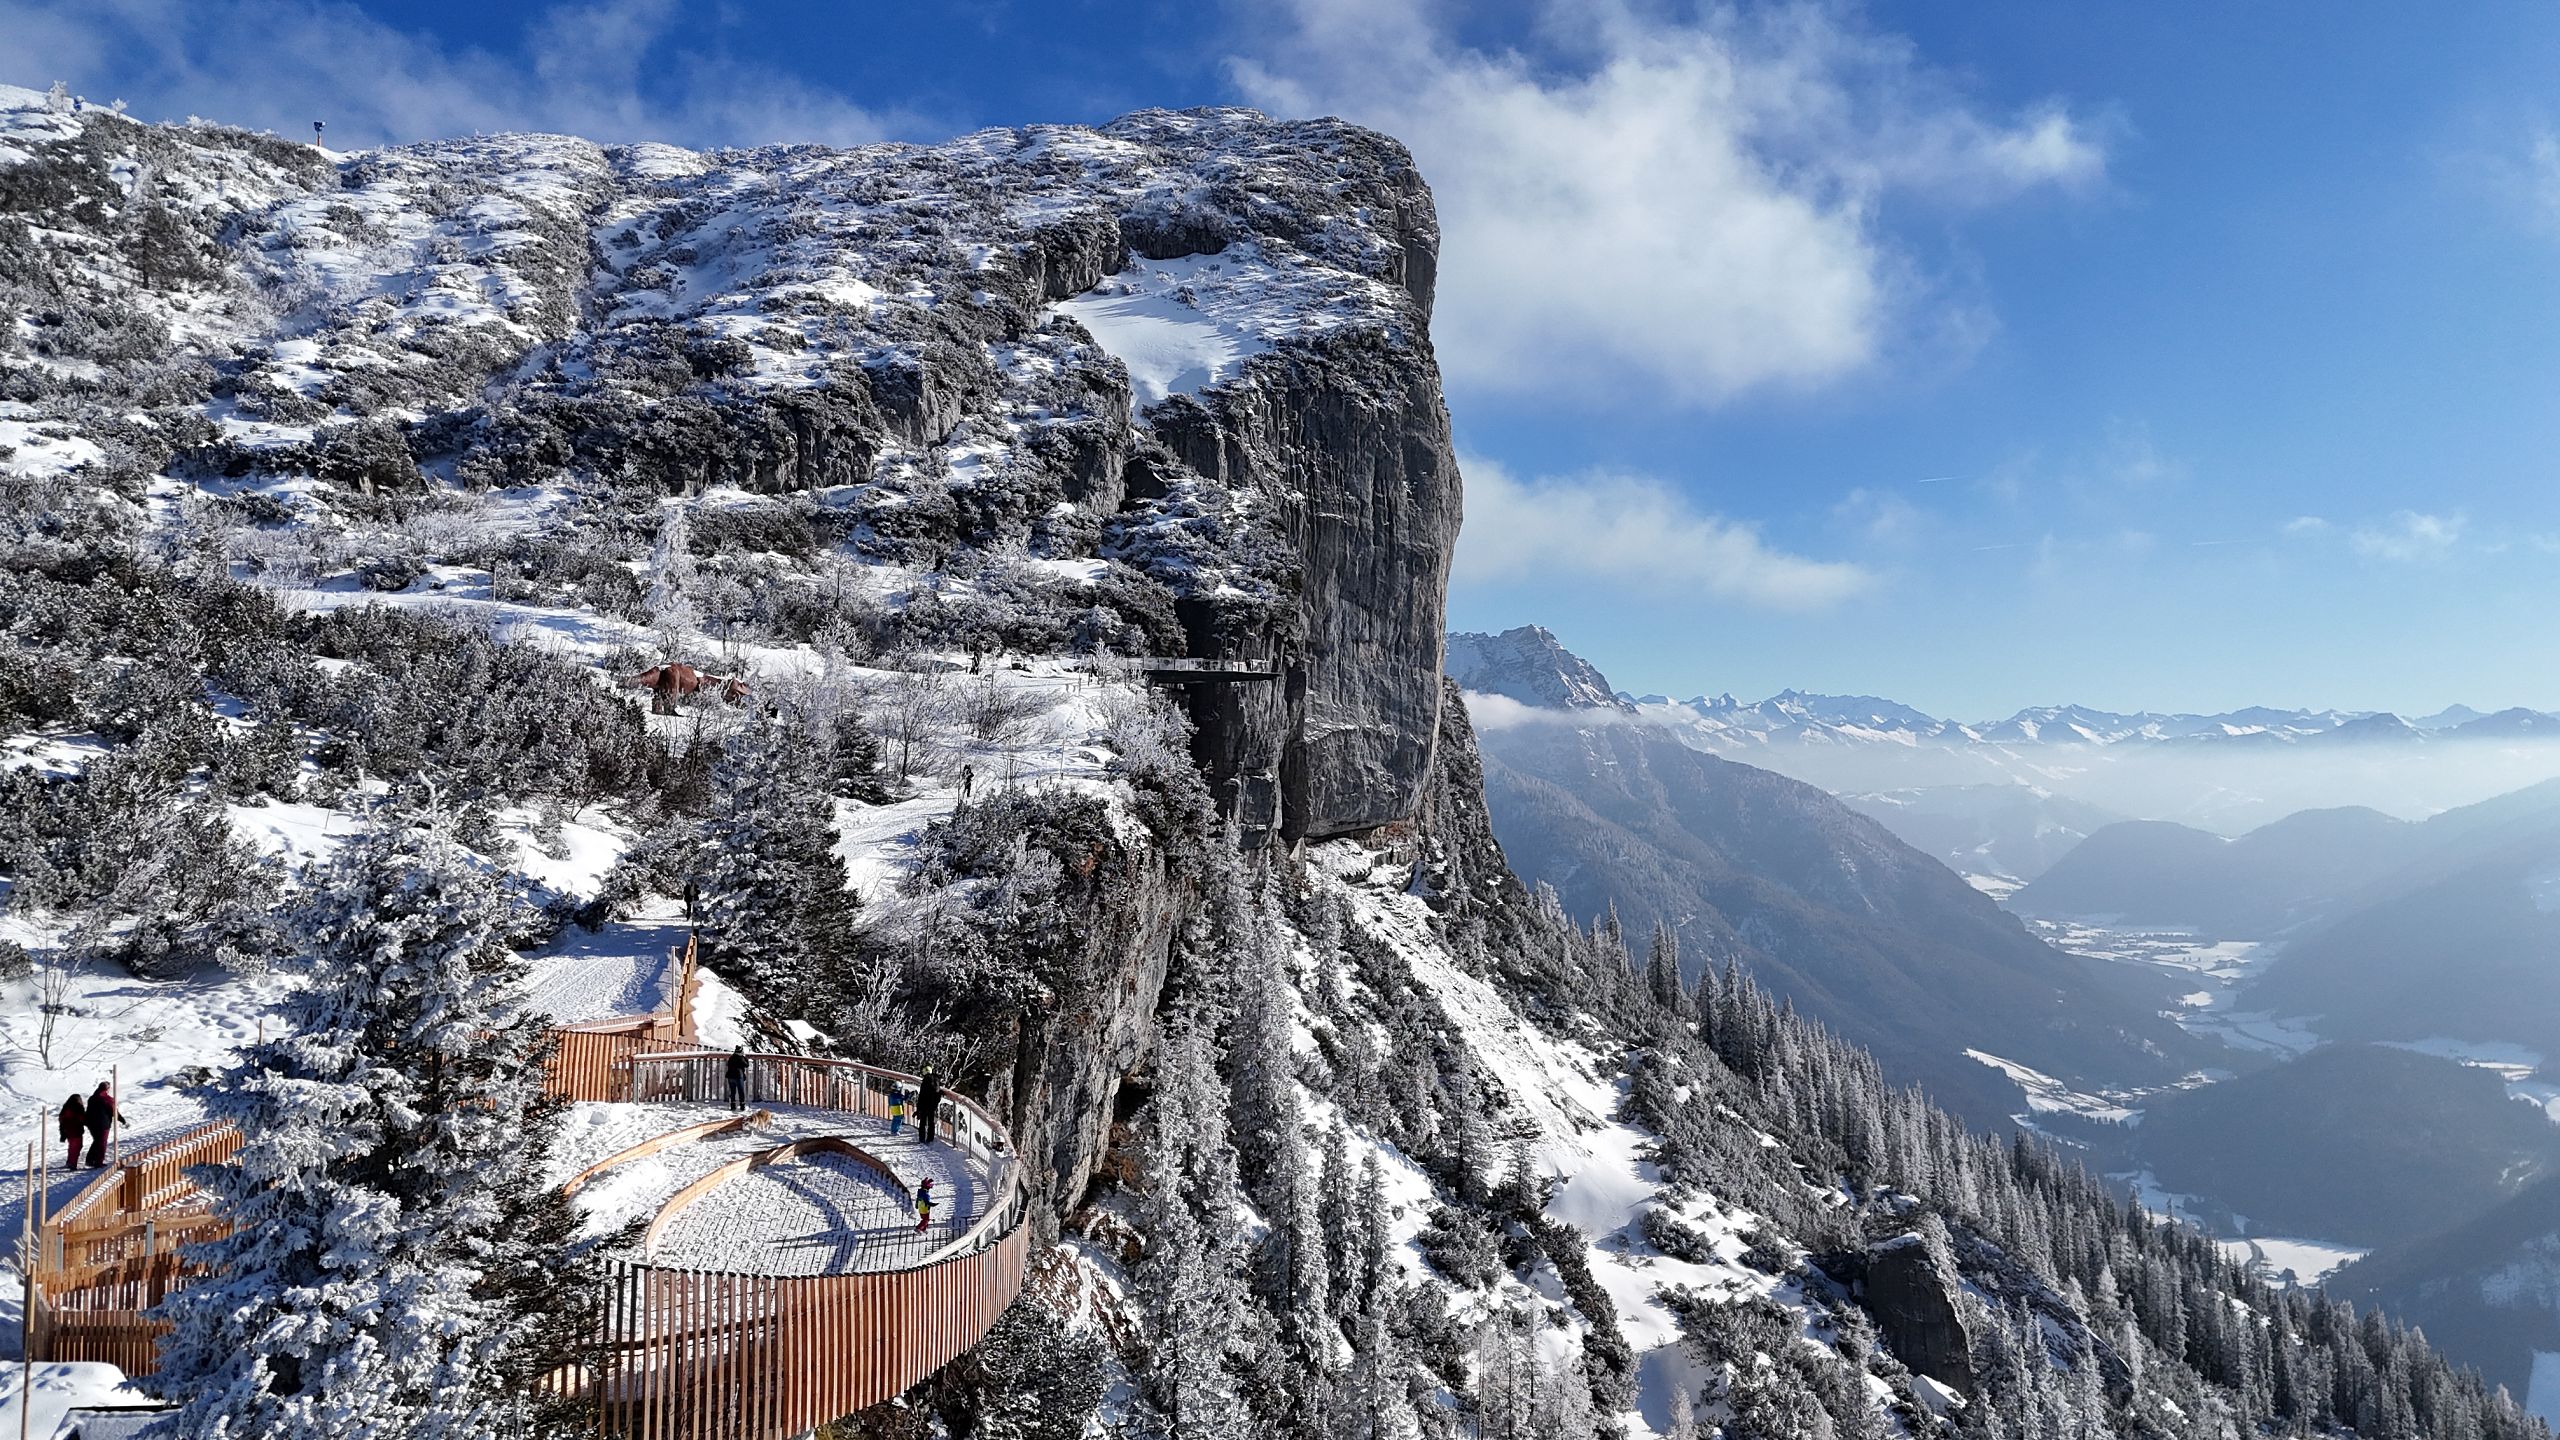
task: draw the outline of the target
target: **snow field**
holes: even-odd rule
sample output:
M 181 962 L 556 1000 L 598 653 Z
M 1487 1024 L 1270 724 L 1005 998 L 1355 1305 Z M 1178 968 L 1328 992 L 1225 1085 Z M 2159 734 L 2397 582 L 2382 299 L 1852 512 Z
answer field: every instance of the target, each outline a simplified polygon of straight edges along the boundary
M 2141 967 L 2199 987 L 2182 995 L 2170 1016 L 2191 1033 L 2221 1040 L 2232 1046 L 2288 1058 L 2302 1053 L 2320 1042 L 2305 1020 L 2262 1012 L 2240 1012 L 2231 1007 L 2246 984 L 2279 957 L 2280 941 L 2217 941 L 2185 931 L 2115 927 L 2092 921 L 2024 918 L 2032 931 L 2057 948 L 2102 960 Z
M 2276 1277 L 2291 1271 L 2297 1285 L 2314 1285 L 2345 1266 L 2364 1257 L 2370 1250 L 2317 1241 L 2264 1237 L 2246 1237 L 2218 1242 L 2225 1252 L 2243 1263 L 2262 1264 Z
M 2030 1113 L 2016 1118 L 2032 1128 L 2032 1115 L 2066 1113 L 2105 1123 L 2127 1124 L 2138 1123 L 2141 1112 L 2104 1097 L 2073 1091 L 2064 1083 L 2023 1064 L 1978 1050 L 1968 1049 L 1964 1053 L 1971 1059 L 2002 1072 L 2018 1085 L 2025 1094 Z
M 670 954 L 681 951 L 689 935 L 681 902 L 654 896 L 633 919 L 611 921 L 592 932 L 570 925 L 545 949 L 530 958 L 526 1009 L 565 1025 L 655 1012 L 674 1006 L 674 963 Z
M 1105 350 L 1127 367 L 1136 402 L 1142 409 L 1175 394 L 1190 395 L 1239 375 L 1246 360 L 1269 349 L 1264 339 L 1230 320 L 1219 319 L 1216 306 L 1202 308 L 1194 282 L 1214 278 L 1227 269 L 1268 269 L 1255 258 L 1234 254 L 1257 248 L 1241 244 L 1228 254 L 1157 261 L 1140 260 L 1086 294 L 1061 303 L 1056 309 L 1081 324 Z

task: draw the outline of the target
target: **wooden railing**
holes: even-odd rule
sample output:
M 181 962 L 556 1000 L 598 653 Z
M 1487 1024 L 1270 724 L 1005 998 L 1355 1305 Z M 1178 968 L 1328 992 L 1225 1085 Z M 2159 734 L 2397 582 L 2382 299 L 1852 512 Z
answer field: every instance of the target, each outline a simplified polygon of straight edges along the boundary
M 202 1206 L 184 1176 L 188 1166 L 228 1162 L 240 1147 L 240 1132 L 228 1124 L 211 1123 L 134 1152 L 114 1167 L 99 1173 L 35 1232 L 35 1254 L 21 1257 L 25 1288 L 22 1339 L 26 1354 L 46 1360 L 111 1362 L 133 1373 L 148 1373 L 157 1339 L 168 1328 L 146 1312 L 202 1271 L 182 1257 L 181 1247 L 228 1233 L 228 1223 Z
M 893 1398 L 973 1346 L 1021 1291 L 1031 1227 L 1016 1225 L 995 1243 L 960 1257 L 898 1271 L 818 1276 L 776 1276 L 695 1271 L 624 1262 L 611 1265 L 603 1307 L 603 1373 L 590 1381 L 608 1433 L 684 1440 L 781 1440 Z
M 638 1436 L 781 1440 L 898 1395 L 974 1345 L 1021 1289 L 1030 1230 L 1019 1168 L 1002 1125 L 973 1100 L 945 1094 L 933 1137 L 966 1155 L 987 1178 L 984 1203 L 954 1209 L 914 1245 L 912 1263 L 845 1274 L 790 1276 L 677 1269 L 638 1261 L 611 1261 L 598 1310 L 599 1371 L 563 1380 L 598 1402 L 607 1432 Z M 156 1369 L 156 1344 L 169 1327 L 150 1311 L 203 1272 L 179 1247 L 227 1232 L 185 1182 L 187 1166 L 226 1162 L 241 1144 L 235 1128 L 214 1124 L 148 1148 L 93 1181 L 47 1222 L 27 1269 L 26 1353 L 42 1360 L 102 1360 L 139 1377 Z M 545 1079 L 553 1096 L 586 1101 L 725 1102 L 727 1053 L 666 1036 L 658 1016 L 563 1028 Z M 749 1056 L 747 1100 L 885 1119 L 891 1086 L 917 1091 L 919 1077 L 852 1062 L 763 1054 Z M 673 1135 L 581 1172 L 567 1189 Z M 680 1133 L 696 1138 L 730 1123 L 714 1121 Z

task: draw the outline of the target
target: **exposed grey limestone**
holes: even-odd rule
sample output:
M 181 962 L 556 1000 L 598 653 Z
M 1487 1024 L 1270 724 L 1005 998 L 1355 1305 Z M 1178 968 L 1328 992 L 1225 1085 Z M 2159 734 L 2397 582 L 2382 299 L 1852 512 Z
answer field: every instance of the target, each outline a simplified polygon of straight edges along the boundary
M 860 557 L 966 576 L 988 557 L 1109 561 L 1117 583 L 1161 586 L 1196 655 L 1277 660 L 1284 678 L 1243 692 L 1195 695 L 1201 759 L 1251 838 L 1330 836 L 1407 818 L 1418 804 L 1438 713 L 1443 591 L 1459 519 L 1459 480 L 1427 332 L 1439 237 L 1429 192 L 1400 144 L 1335 120 L 1282 122 L 1242 109 L 1138 113 L 1105 126 L 990 130 L 937 145 L 692 151 L 503 135 L 391 148 L 329 164 L 306 149 L 217 131 L 82 115 L 12 172 L 46 224 L 25 231 L 25 268 L 47 292 L 92 294 L 153 334 L 124 345 L 159 368 L 114 377 L 120 394 L 177 393 L 131 467 L 290 497 L 284 508 L 332 503 L 309 479 L 369 496 L 446 484 L 659 494 L 729 489 L 794 500 Z M 80 209 L 138 155 L 148 162 L 174 262 L 111 264 L 121 222 Z M 96 411 L 62 365 L 0 343 L 0 384 L 38 422 L 89 427 Z
M 1969 1395 L 1975 1384 L 1971 1359 L 1971 1333 L 1963 1312 L 1961 1284 L 1944 1240 L 1913 1232 L 1870 1247 L 1858 1293 L 1896 1357 L 1911 1369 Z

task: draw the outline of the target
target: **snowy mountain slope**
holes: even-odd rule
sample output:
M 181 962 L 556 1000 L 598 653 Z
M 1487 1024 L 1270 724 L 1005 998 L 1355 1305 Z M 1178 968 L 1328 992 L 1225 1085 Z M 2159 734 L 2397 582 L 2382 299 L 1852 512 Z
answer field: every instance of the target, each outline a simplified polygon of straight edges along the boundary
M 1278 125 L 1246 112 L 1143 113 L 1109 127 L 991 131 L 937 147 L 783 148 L 714 156 L 523 135 L 442 142 L 345 158 L 208 126 L 153 128 L 13 90 L 3 99 L 25 156 L 7 172 L 18 326 L 0 341 L 17 474 L 60 474 L 76 457 L 184 536 L 218 536 L 223 558 L 283 583 L 313 585 L 365 560 L 367 587 L 389 591 L 443 560 L 495 560 L 493 588 L 642 619 L 630 566 L 557 539 L 562 521 L 599 519 L 645 538 L 660 522 L 633 502 L 651 492 L 722 492 L 723 573 L 690 617 L 728 623 L 845 607 L 846 573 L 811 607 L 771 561 L 849 542 L 869 566 L 870 608 L 900 603 L 923 575 L 946 644 L 989 644 L 1023 602 L 1048 615 L 1045 644 L 1169 653 L 1289 654 L 1296 683 L 1218 698 L 1201 750 L 1259 832 L 1322 834 L 1378 823 L 1411 806 L 1438 692 L 1438 599 L 1456 526 L 1456 475 L 1425 336 L 1436 241 L 1425 192 L 1393 143 L 1334 124 Z M 1139 300 L 1224 336 L 1215 380 L 1182 395 L 1157 384 L 1155 343 L 1118 332 L 1161 406 L 1139 415 L 1129 366 L 1073 319 Z M 1303 424 L 1329 432 L 1320 454 L 1285 439 Z
M 2042 787 L 2008 784 L 1927 787 L 1843 794 L 1843 802 L 1880 822 L 1912 846 L 1938 858 L 1962 874 L 2014 883 L 2034 880 L 2095 832 L 2124 818 L 2115 812 L 2069 798 Z
M 2560 1410 L 2560 1390 L 2553 1389 L 2553 1355 L 2560 1355 L 2560 1184 L 2546 1179 L 2462 1226 L 2406 1244 L 2377 1251 L 2334 1276 L 2335 1291 L 2364 1303 L 2385 1304 L 2426 1328 L 2431 1337 L 2524 1399 L 2532 1411 L 2547 1420 Z
M 1565 650 L 1550 631 L 1530 625 L 1495 635 L 1451 634 L 1444 668 L 1452 679 L 1467 693 L 1498 696 L 1529 706 L 1557 710 L 1592 710 L 1631 714 L 1635 706 L 1615 695 L 1601 674 L 1587 662 Z
M 0 771 L 0 868 L 27 986 L 72 976 L 50 1011 L 128 1046 L 146 1083 L 223 1067 L 267 989 L 299 990 L 328 938 L 297 902 L 368 895 L 319 861 L 357 835 L 440 834 L 509 900 L 459 917 L 530 971 L 505 997 L 589 1011 L 648 998 L 673 913 L 697 912 L 720 1037 L 940 1068 L 1003 1113 L 1036 1197 L 1039 1282 L 971 1357 L 851 1432 L 1266 1434 L 1312 1439 L 1680 1433 L 1683 1408 L 1730 1435 L 1943 1433 L 2221 1435 L 2276 1413 L 2326 1427 L 2374 1397 L 2425 1406 L 2427 1435 L 2534 1435 L 2406 1336 L 2372 1344 L 2232 1272 L 2212 1247 L 2135 1221 L 2048 1151 L 1973 1136 L 1735 972 L 1697 993 L 1638 973 L 1615 936 L 1578 929 L 1513 876 L 1492 838 L 1463 704 L 1443 701 L 1439 611 L 1458 490 L 1426 331 L 1436 237 L 1427 193 L 1397 145 L 1349 127 L 1218 111 L 983 133 L 940 146 L 689 153 L 509 136 L 339 157 L 208 126 L 150 127 L 9 92 L 0 178 L 9 485 L 0 494 L 0 692 L 12 765 Z M 1126 661 L 1166 653 L 1272 662 L 1277 676 L 1168 695 Z M 12 1054 L 8 1083 L 50 1100 L 61 1072 Z M 2326 1386 L 2269 1387 L 2299 1339 Z M 195 1091 L 145 1084 L 155 1115 Z

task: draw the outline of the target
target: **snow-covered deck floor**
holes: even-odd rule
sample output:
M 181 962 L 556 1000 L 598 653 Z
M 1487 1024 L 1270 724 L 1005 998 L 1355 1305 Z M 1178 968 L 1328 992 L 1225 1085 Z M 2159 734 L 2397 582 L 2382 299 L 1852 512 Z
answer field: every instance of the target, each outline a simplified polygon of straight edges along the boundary
M 773 1121 L 675 1146 L 615 1167 L 591 1179 L 577 1194 L 587 1237 L 602 1239 L 654 1218 L 678 1191 L 731 1162 L 801 1138 L 842 1137 L 886 1164 L 911 1189 L 931 1177 L 937 1202 L 931 1231 L 919 1234 L 905 1199 L 848 1156 L 820 1154 L 782 1161 L 734 1178 L 694 1201 L 666 1227 L 648 1260 L 671 1267 L 778 1275 L 836 1274 L 903 1268 L 967 1231 L 992 1179 L 964 1153 L 947 1144 L 921 1145 L 911 1127 L 893 1139 L 885 1121 L 831 1111 L 765 1104 Z M 732 1115 L 716 1104 L 574 1104 L 553 1160 L 560 1179 L 660 1134 Z

